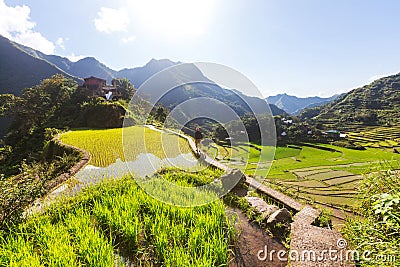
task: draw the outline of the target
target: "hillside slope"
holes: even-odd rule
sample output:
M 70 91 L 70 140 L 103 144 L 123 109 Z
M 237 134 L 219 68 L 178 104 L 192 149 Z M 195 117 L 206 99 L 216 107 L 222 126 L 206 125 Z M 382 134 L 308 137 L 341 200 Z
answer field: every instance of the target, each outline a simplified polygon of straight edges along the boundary
M 133 83 L 136 88 L 138 88 L 149 78 L 153 75 L 162 70 L 175 65 L 179 64 L 181 62 L 174 62 L 168 59 L 162 59 L 158 60 L 154 59 L 151 59 L 145 66 L 133 68 L 129 68 L 123 69 L 117 72 L 115 76 L 127 78 L 128 79 Z
M 56 66 L 40 58 L 32 56 L 22 49 L 15 43 L 0 35 L 0 94 L 11 93 L 17 95 L 21 94 L 22 89 L 39 84 L 41 80 L 51 77 L 53 75 L 60 73 L 67 77 L 74 78 L 74 77 Z
M 113 70 L 93 57 L 86 57 L 75 62 L 71 61 L 67 58 L 55 55 L 47 55 L 41 52 L 31 48 L 15 43 L 15 46 L 22 50 L 33 57 L 44 60 L 51 64 L 55 65 L 56 67 L 73 76 L 83 78 L 93 76 L 100 77 L 107 80 L 109 84 L 113 78 L 117 77 L 115 69 Z
M 343 127 L 356 126 L 379 125 L 391 125 L 400 123 L 400 73 L 398 74 L 386 77 L 376 80 L 370 84 L 353 90 L 341 96 L 334 101 L 320 108 L 318 113 L 314 120 L 327 126 Z
M 195 64 L 183 64 L 173 68 L 168 68 L 167 66 L 180 63 L 174 63 L 168 60 L 162 60 L 158 61 L 153 59 L 144 67 L 131 70 L 134 75 L 137 71 L 149 77 L 158 72 L 158 70 L 165 70 L 159 75 L 149 81 L 142 87 L 143 93 L 152 96 L 158 96 L 160 92 L 165 92 L 159 100 L 163 105 L 171 109 L 182 103 L 191 99 L 202 97 L 217 100 L 227 105 L 240 116 L 250 112 L 261 113 L 271 112 L 267 108 L 267 102 L 260 98 L 247 96 L 233 88 L 225 89 L 207 78 Z M 271 104 L 270 108 L 273 115 L 283 114 L 284 111 Z M 208 107 L 202 107 L 203 109 Z

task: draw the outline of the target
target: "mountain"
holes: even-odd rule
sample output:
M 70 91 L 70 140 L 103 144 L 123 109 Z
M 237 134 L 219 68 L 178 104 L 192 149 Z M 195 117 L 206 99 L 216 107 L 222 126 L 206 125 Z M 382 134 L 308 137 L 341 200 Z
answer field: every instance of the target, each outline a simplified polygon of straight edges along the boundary
M 375 125 L 397 125 L 400 121 L 400 73 L 395 75 L 390 76 L 379 79 L 365 86 L 352 90 L 346 94 L 342 95 L 332 102 L 320 107 L 303 111 L 308 114 L 306 117 L 312 118 L 317 122 L 329 127 L 341 127 L 345 128 L 358 126 Z
M 111 80 L 116 77 L 116 72 L 98 61 L 98 60 L 92 57 L 87 57 L 73 63 L 67 73 L 71 73 L 73 75 L 83 78 L 92 76 L 99 77 L 106 79 L 108 83 L 111 83 Z
M 54 65 L 43 59 L 38 57 L 35 57 L 28 53 L 23 49 L 21 49 L 21 45 L 15 43 L 0 35 L 0 93 L 10 93 L 20 95 L 22 90 L 22 89 L 36 85 L 40 83 L 40 81 L 53 75 L 60 73 L 67 77 L 78 79 Z
M 40 81 L 55 74 L 60 73 L 67 77 L 73 78 L 77 81 L 81 82 L 84 77 L 94 76 L 105 79 L 110 83 L 113 78 L 120 77 L 124 77 L 128 79 L 138 88 L 149 78 L 160 71 L 181 63 L 165 59 L 158 60 L 154 59 L 150 60 L 145 66 L 133 68 L 128 68 L 117 71 L 110 68 L 92 57 L 87 57 L 75 62 L 73 62 L 66 58 L 55 55 L 47 55 L 29 47 L 18 44 L 0 36 L 0 93 L 12 93 L 17 95 L 21 94 L 22 88 L 31 87 L 40 83 Z M 261 99 L 247 96 L 239 92 L 222 88 L 206 78 L 200 70 L 193 64 L 184 64 L 184 68 L 174 68 L 164 73 L 169 77 L 167 77 L 173 84 L 177 82 L 179 83 L 195 81 L 205 81 L 205 83 L 191 83 L 174 89 L 169 92 L 160 99 L 160 103 L 172 109 L 177 105 L 193 97 L 206 97 L 218 100 L 225 103 L 240 115 L 251 112 L 249 105 L 258 113 L 265 113 L 265 101 Z M 271 109 L 273 115 L 281 114 L 285 112 L 274 105 L 270 105 Z
M 164 69 L 180 63 L 181 62 L 173 62 L 167 59 L 155 60 L 157 59 L 151 59 L 144 67 L 127 68 L 117 71 L 110 68 L 93 57 L 86 57 L 75 62 L 70 61 L 68 58 L 62 57 L 55 55 L 47 55 L 41 52 L 25 46 L 15 43 L 14 44 L 15 46 L 33 57 L 49 62 L 65 72 L 77 77 L 83 78 L 93 76 L 107 80 L 109 84 L 113 78 L 121 77 L 129 79 L 138 88 L 143 82 L 156 73 Z
M 302 109 L 323 105 L 330 102 L 340 96 L 338 94 L 328 98 L 312 97 L 301 98 L 294 96 L 288 95 L 285 93 L 283 94 L 279 94 L 275 96 L 270 96 L 266 98 L 268 103 L 273 104 L 291 114 L 298 114 Z
M 25 88 L 34 86 L 38 84 L 44 79 L 60 73 L 67 77 L 69 77 L 79 81 L 79 79 L 69 74 L 56 66 L 37 56 L 33 56 L 34 50 L 11 41 L 0 35 L 0 94 L 11 94 L 20 95 L 23 89 Z M 8 118 L 0 117 L 0 137 L 5 135 L 12 119 Z M 30 49 L 32 53 L 27 53 Z
M 106 79 L 109 84 L 113 78 L 118 77 L 117 72 L 108 67 L 93 57 L 86 57 L 75 62 L 70 61 L 68 58 L 62 57 L 55 55 L 47 55 L 41 52 L 25 46 L 18 44 L 14 44 L 19 48 L 27 53 L 33 57 L 44 60 L 54 65 L 65 72 L 73 76 L 83 78 L 92 76 L 99 77 Z
M 157 60 L 153 58 L 146 65 L 142 67 L 130 68 L 122 69 L 115 74 L 119 77 L 123 77 L 128 79 L 133 83 L 136 88 L 140 87 L 143 83 L 144 82 L 153 75 L 161 71 L 162 70 L 175 65 L 180 64 L 180 62 L 174 62 L 168 59 L 163 59 Z
M 259 98 L 247 96 L 236 90 L 223 88 L 213 82 L 203 75 L 199 68 L 193 64 L 181 64 L 166 60 L 162 60 L 158 61 L 153 59 L 146 66 L 139 68 L 131 69 L 130 74 L 142 79 L 136 79 L 136 84 L 142 85 L 141 90 L 152 102 L 158 101 L 172 110 L 176 106 L 189 100 L 201 97 L 207 98 L 211 100 L 216 100 L 226 104 L 240 116 L 250 112 L 261 113 L 271 112 L 266 107 L 266 101 Z M 271 111 L 273 115 L 282 114 L 284 111 L 271 104 Z M 161 70 L 165 70 L 147 82 L 144 86 L 142 82 Z M 207 106 L 199 106 L 198 110 L 211 109 L 211 104 Z M 176 65 L 173 69 L 168 67 Z M 159 95 L 162 98 L 158 99 Z M 155 97 L 155 99 L 150 98 Z
M 126 68 L 119 71 L 115 71 L 92 57 L 86 57 L 76 62 L 72 62 L 67 58 L 54 55 L 47 55 L 31 48 L 13 43 L 17 48 L 34 58 L 48 63 L 70 75 L 82 78 L 93 76 L 106 79 L 109 84 L 113 78 L 120 77 L 128 78 L 136 88 L 140 87 L 146 80 L 155 74 L 167 68 L 180 64 L 182 62 L 174 62 L 168 59 L 151 59 L 145 66 L 132 68 Z M 185 86 L 185 89 L 177 88 L 172 91 L 161 99 L 160 102 L 170 108 L 176 107 L 176 105 L 193 97 L 205 97 L 214 98 L 226 103 L 240 115 L 251 111 L 245 102 L 248 102 L 252 107 L 256 107 L 256 112 L 261 112 L 260 107 L 265 106 L 264 100 L 258 98 L 248 97 L 237 91 L 226 90 L 216 85 L 198 83 Z M 184 70 L 176 72 L 176 67 L 174 73 L 170 73 L 167 79 L 174 81 L 196 81 L 200 80 L 214 83 L 207 79 L 195 65 L 188 63 Z M 275 115 L 284 113 L 284 111 L 274 105 L 270 105 L 271 112 Z

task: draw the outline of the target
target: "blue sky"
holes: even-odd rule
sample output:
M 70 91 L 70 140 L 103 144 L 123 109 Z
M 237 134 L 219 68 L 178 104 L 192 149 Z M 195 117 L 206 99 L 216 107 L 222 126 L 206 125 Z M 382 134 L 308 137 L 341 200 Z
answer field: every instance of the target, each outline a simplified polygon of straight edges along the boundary
M 75 59 L 85 56 L 93 56 L 115 70 L 145 65 L 151 58 L 168 58 L 174 61 L 191 62 L 202 61 L 220 63 L 236 69 L 250 78 L 265 96 L 284 93 L 300 96 L 330 96 L 368 83 L 378 77 L 400 72 L 400 15 L 400 1 L 394 0 L 334 0 L 277 0 L 273 1 L 263 0 L 256 1 L 236 0 L 205 0 L 201 1 L 179 0 L 160 1 L 116 0 L 111 1 L 101 0 L 92 1 L 86 0 L 55 1 L 49 0 L 0 0 L 0 34 L 49 54 L 55 54 Z

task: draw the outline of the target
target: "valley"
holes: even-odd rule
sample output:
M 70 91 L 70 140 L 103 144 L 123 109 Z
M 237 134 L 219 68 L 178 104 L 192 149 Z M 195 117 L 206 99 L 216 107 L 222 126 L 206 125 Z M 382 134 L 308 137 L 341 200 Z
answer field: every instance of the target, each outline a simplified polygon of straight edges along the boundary
M 335 238 L 346 238 L 351 249 L 361 247 L 376 254 L 384 252 L 397 256 L 399 217 L 399 193 L 400 128 L 397 124 L 399 115 L 399 74 L 381 78 L 367 85 L 330 98 L 296 98 L 285 94 L 277 96 L 275 104 L 268 104 L 261 98 L 246 95 L 235 88 L 226 88 L 214 83 L 194 64 L 183 64 L 181 69 L 174 68 L 181 62 L 151 59 L 145 66 L 115 71 L 91 57 L 72 62 L 62 57 L 47 55 L 2 38 L 0 44 L 5 55 L 14 55 L 15 63 L 5 57 L 10 70 L 18 73 L 15 85 L 9 76 L 0 77 L 0 116 L 13 119 L 6 136 L 1 140 L 0 153 L 0 265 L 5 266 L 227 266 L 266 266 L 264 262 L 256 262 L 256 251 L 244 256 L 248 249 L 258 249 L 258 238 L 287 252 L 302 245 L 309 229 L 310 247 L 320 251 L 327 245 L 336 246 Z M 208 106 L 193 105 L 179 117 L 188 122 L 183 126 L 166 119 L 180 104 L 197 98 L 209 98 L 222 103 L 235 112 L 239 120 L 231 119 L 217 121 L 200 116 L 192 120 L 197 111 L 221 112 Z M 132 97 L 146 80 L 162 70 L 167 82 L 178 85 L 151 104 L 156 95 L 145 95 L 156 88 L 151 87 L 130 103 Z M 199 126 L 204 136 L 199 153 L 195 152 L 192 135 Z M 235 178 L 240 178 L 231 191 L 220 198 L 220 194 Z M 276 258 L 268 266 L 284 266 L 288 261 L 279 262 Z M 21 67 L 25 62 L 36 69 L 33 76 L 31 69 Z M 82 79 L 97 80 L 98 84 L 82 83 Z M 381 242 L 379 246 L 370 245 L 369 239 Z M 355 260 L 358 265 L 367 266 L 365 261 Z M 112 86 L 107 86 L 107 81 L 115 79 Z M 110 91 L 116 92 L 115 98 L 110 97 Z M 383 263 L 377 259 L 371 266 Z M 205 82 L 191 84 L 191 80 Z M 262 125 L 272 126 L 263 130 Z

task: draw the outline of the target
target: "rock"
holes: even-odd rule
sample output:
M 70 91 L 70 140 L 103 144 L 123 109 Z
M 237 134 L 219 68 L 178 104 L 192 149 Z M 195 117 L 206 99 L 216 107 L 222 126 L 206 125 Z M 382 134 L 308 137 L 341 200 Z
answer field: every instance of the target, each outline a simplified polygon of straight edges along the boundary
M 289 211 L 285 208 L 275 211 L 268 219 L 267 222 L 268 224 L 285 223 L 290 223 L 292 220 L 292 216 Z
M 275 212 L 279 209 L 277 206 L 267 204 L 263 199 L 256 197 L 247 196 L 245 197 L 249 204 L 254 208 L 260 213 L 264 215 L 264 217 L 267 217 Z
M 242 171 L 241 171 L 238 169 L 234 169 L 228 173 L 220 178 L 224 189 L 232 189 L 236 186 L 244 182 L 245 180 L 245 176 Z

